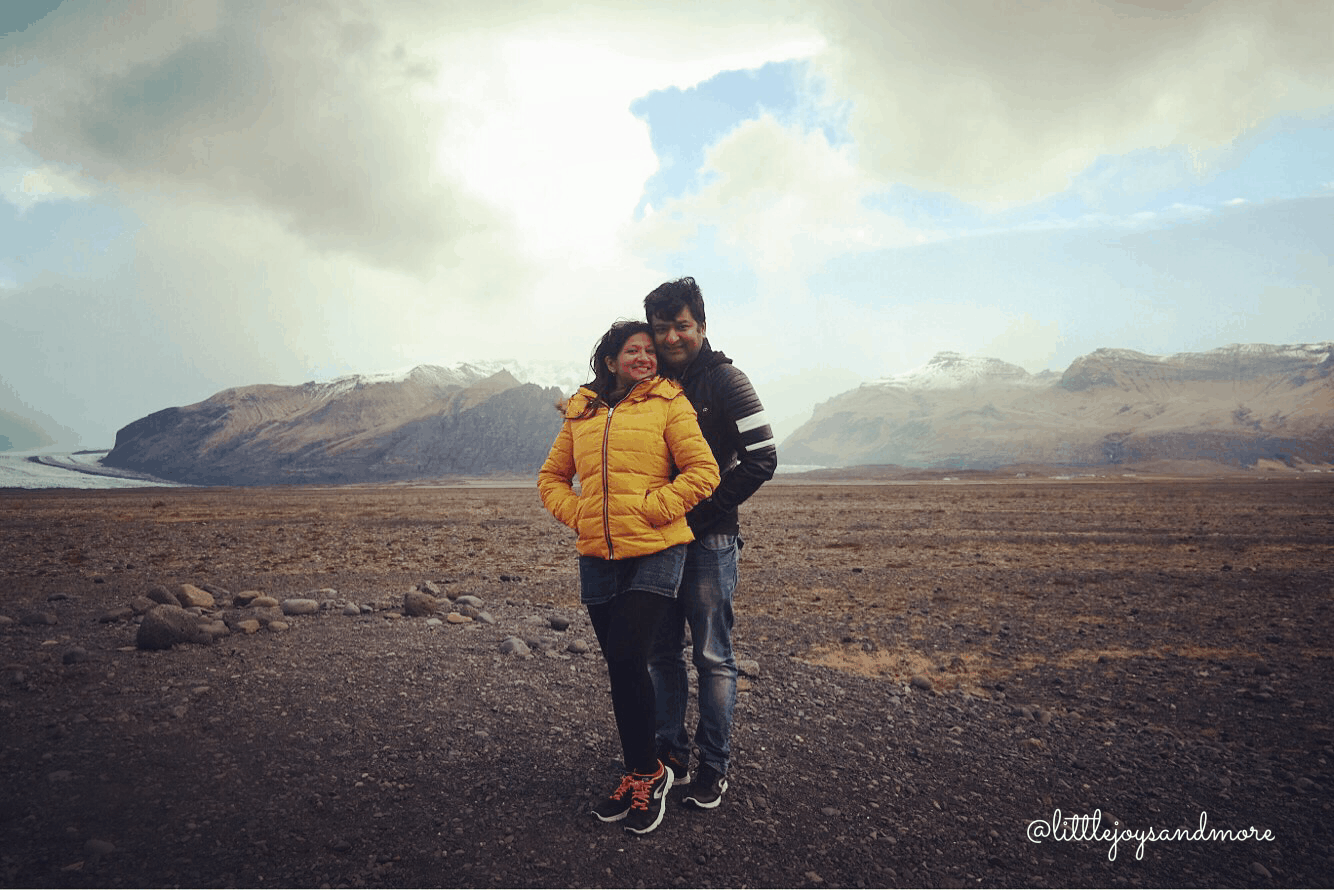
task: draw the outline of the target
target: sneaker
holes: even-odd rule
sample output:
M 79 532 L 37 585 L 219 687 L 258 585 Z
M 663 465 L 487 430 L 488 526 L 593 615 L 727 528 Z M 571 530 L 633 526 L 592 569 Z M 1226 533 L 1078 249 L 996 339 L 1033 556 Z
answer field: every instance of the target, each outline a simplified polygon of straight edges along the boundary
M 627 774 L 621 778 L 620 783 L 610 796 L 594 804 L 591 810 L 592 814 L 604 822 L 613 822 L 623 820 L 632 806 L 632 794 L 634 786 L 634 776 Z
M 667 792 L 673 785 L 673 773 L 671 767 L 660 762 L 658 771 L 651 775 L 633 774 L 627 778 L 631 787 L 631 802 L 628 812 L 624 815 L 626 831 L 641 835 L 651 832 L 661 824 L 665 811 L 667 799 Z
M 711 809 L 718 806 L 729 786 L 726 776 L 707 763 L 701 763 L 693 782 L 684 791 L 683 802 L 702 809 Z
M 690 754 L 688 750 L 683 754 L 664 750 L 659 755 L 660 761 L 671 768 L 674 776 L 674 786 L 679 787 L 689 784 L 692 777 L 690 770 Z

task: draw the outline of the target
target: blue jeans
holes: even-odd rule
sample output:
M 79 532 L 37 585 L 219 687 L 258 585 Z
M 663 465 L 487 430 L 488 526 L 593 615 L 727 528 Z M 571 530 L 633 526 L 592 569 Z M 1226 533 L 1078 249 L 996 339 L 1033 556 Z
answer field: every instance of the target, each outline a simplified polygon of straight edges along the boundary
M 693 662 L 698 673 L 699 721 L 694 740 L 701 760 L 726 775 L 730 759 L 730 736 L 736 697 L 737 666 L 732 643 L 734 593 L 738 580 L 738 553 L 742 543 L 737 535 L 706 535 L 688 545 L 684 572 L 678 593 L 659 626 L 649 663 L 657 705 L 657 744 L 660 752 L 688 755 L 690 744 L 684 718 L 689 697 L 688 676 L 684 658 L 685 624 L 689 623 L 693 645 Z

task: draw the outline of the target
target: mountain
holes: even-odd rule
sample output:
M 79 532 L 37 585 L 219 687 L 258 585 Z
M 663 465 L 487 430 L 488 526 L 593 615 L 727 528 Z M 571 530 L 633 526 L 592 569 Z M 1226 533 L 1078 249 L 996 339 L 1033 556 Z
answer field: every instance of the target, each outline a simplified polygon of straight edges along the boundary
M 1163 460 L 1207 460 L 1247 467 L 1262 459 L 1324 463 L 1334 461 L 1334 342 L 1303 345 L 1233 345 L 1208 352 L 1155 356 L 1129 350 L 1101 349 L 1075 360 L 1061 376 L 1049 371 L 1035 375 L 999 360 L 942 353 L 909 374 L 866 383 L 817 406 L 811 419 L 780 444 L 784 463 L 834 466 L 893 464 L 909 467 L 988 469 L 1017 463 L 1091 467 Z
M 80 439 L 77 434 L 28 404 L 10 384 L 0 378 L 0 452 L 45 449 L 54 446 L 76 447 Z
M 28 450 L 40 448 L 53 444 L 55 440 L 38 424 L 0 408 L 0 452 L 15 450 Z
M 115 446 L 102 461 L 103 465 L 149 473 L 162 479 L 199 484 L 232 485 L 386 482 L 459 474 L 476 475 L 537 472 L 559 428 L 560 416 L 554 406 L 564 389 L 520 382 L 506 367 L 463 363 L 453 368 L 422 366 L 394 375 L 352 375 L 324 383 L 310 382 L 296 386 L 258 385 L 226 390 L 191 406 L 167 408 L 131 423 L 117 432 Z

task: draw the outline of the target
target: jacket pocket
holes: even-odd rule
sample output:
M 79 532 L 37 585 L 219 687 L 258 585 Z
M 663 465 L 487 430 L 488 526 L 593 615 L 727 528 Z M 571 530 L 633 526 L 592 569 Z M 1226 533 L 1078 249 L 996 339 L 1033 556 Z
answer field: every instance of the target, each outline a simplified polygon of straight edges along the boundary
M 670 524 L 672 519 L 665 515 L 663 508 L 663 499 L 655 490 L 646 490 L 643 497 L 642 513 L 648 523 L 652 528 L 659 529 Z

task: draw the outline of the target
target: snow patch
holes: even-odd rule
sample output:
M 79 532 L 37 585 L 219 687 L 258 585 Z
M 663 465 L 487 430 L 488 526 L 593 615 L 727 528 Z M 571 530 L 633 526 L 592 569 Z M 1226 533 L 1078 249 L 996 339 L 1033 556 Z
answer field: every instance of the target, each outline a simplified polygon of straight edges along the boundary
M 964 356 L 958 352 L 939 352 L 925 365 L 902 374 L 862 383 L 862 387 L 891 387 L 932 390 L 955 389 L 991 382 L 1023 383 L 1039 383 L 1027 371 L 1020 367 L 995 358 Z

